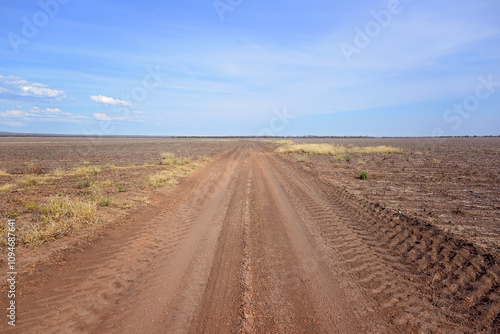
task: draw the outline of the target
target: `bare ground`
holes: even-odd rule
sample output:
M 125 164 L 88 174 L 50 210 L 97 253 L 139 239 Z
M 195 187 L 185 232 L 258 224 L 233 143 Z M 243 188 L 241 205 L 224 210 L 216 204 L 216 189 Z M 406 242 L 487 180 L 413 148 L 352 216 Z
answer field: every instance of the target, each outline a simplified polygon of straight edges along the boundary
M 16 333 L 218 333 L 236 332 L 257 333 L 289 332 L 312 333 L 497 333 L 500 329 L 499 260 L 487 250 L 415 217 L 370 202 L 325 179 L 321 179 L 312 171 L 272 151 L 263 143 L 241 142 L 183 180 L 173 189 L 152 199 L 152 204 L 105 228 L 97 237 L 87 240 L 28 270 L 20 276 Z M 5 305 L 6 293 L 1 292 L 1 303 Z M 0 331 L 8 332 L 4 319 Z

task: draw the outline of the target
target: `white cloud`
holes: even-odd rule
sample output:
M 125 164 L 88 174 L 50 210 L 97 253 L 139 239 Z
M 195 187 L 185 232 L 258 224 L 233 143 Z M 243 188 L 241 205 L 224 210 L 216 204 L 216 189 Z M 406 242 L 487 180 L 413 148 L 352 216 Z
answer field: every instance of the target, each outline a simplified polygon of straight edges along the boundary
M 62 91 L 51 89 L 42 86 L 36 85 L 32 85 L 34 86 L 23 86 L 22 89 L 25 93 L 27 95 L 33 95 L 43 97 L 47 97 L 56 98 L 61 95 L 65 95 Z
M 129 103 L 125 101 L 104 96 L 100 95 L 96 96 L 90 96 L 91 99 L 95 102 L 104 104 L 109 105 L 116 105 L 129 106 Z
M 0 75 L 0 97 L 11 99 L 28 98 L 36 98 L 43 99 L 60 100 L 66 97 L 64 91 L 55 89 L 48 88 L 48 86 L 44 84 L 31 82 L 12 76 L 7 76 L 7 77 Z
M 94 113 L 93 115 L 96 120 L 105 121 L 129 121 L 140 122 L 144 122 L 144 120 L 139 118 L 134 118 L 130 116 L 122 116 L 124 117 L 116 116 L 110 116 L 104 113 Z
M 26 124 L 26 123 L 11 121 L 5 120 L 1 120 L 0 118 L 0 124 L 6 124 L 6 125 L 14 127 L 15 126 L 25 126 Z
M 8 125 L 13 126 L 21 126 L 26 125 L 27 122 L 58 122 L 69 123 L 67 122 L 76 123 L 80 122 L 84 119 L 87 119 L 87 117 L 80 115 L 76 115 L 71 113 L 63 112 L 57 108 L 52 108 L 40 109 L 36 107 L 32 107 L 29 111 L 19 110 L 8 110 L 4 112 L 0 112 L 1 122 Z

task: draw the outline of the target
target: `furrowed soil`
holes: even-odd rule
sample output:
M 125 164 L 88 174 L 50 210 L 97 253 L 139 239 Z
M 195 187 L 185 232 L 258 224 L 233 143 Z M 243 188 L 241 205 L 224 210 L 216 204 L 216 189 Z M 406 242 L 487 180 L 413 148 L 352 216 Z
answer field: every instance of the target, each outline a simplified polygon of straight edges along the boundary
M 171 189 L 152 196 L 150 205 L 136 210 L 124 218 L 103 227 L 97 236 L 84 240 L 25 270 L 19 277 L 16 327 L 10 329 L 5 318 L 0 325 L 0 332 L 38 333 L 356 333 L 498 333 L 500 329 L 500 272 L 495 244 L 499 238 L 471 240 L 453 230 L 441 228 L 439 216 L 433 221 L 421 215 L 408 214 L 413 208 L 403 203 L 403 211 L 364 193 L 366 184 L 358 185 L 355 175 L 359 170 L 329 163 L 330 174 L 324 172 L 327 157 L 307 157 L 307 162 L 297 162 L 297 155 L 274 153 L 275 146 L 261 142 L 237 141 Z M 7 296 L 4 289 L 0 295 L 2 309 L 6 310 Z M 39 252 L 49 251 L 50 244 L 41 246 Z M 374 180 L 384 178 L 382 171 Z M 374 166 L 369 175 L 376 173 Z

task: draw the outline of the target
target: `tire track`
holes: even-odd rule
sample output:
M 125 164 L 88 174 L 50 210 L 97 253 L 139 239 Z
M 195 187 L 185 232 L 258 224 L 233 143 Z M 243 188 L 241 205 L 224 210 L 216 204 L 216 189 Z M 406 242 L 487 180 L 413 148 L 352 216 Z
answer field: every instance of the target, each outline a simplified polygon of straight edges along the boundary
M 54 266 L 42 265 L 31 276 L 32 286 L 22 295 L 26 296 L 19 302 L 19 325 L 15 329 L 34 333 L 87 332 L 98 325 L 102 327 L 103 319 L 108 309 L 120 304 L 124 297 L 136 291 L 139 282 L 146 282 L 153 273 L 159 270 L 190 231 L 203 206 L 207 204 L 207 193 L 221 192 L 220 180 L 216 177 L 226 168 L 225 161 L 239 159 L 242 147 L 238 147 L 224 154 L 204 169 L 204 175 L 185 179 L 182 189 L 177 187 L 166 193 L 161 205 L 147 209 L 146 216 L 136 215 L 128 220 L 134 220 L 138 223 L 126 223 L 115 228 L 108 229 L 105 239 L 98 240 L 93 247 L 91 256 L 84 252 L 70 255 L 71 260 L 61 261 Z M 43 287 L 42 293 L 30 294 L 30 290 L 40 291 Z
M 457 239 L 429 225 L 421 224 L 418 220 L 389 212 L 380 206 L 355 197 L 344 190 L 321 180 L 318 175 L 311 176 L 295 168 L 283 158 L 273 156 L 276 169 L 282 167 L 281 179 L 291 198 L 295 198 L 295 202 L 319 229 L 323 238 L 333 252 L 344 259 L 344 263 L 348 265 L 347 272 L 359 282 L 379 301 L 381 306 L 393 315 L 393 320 L 397 325 L 409 326 L 424 332 L 445 332 L 451 330 L 470 332 L 484 331 L 493 333 L 498 329 L 499 305 L 499 269 L 492 256 L 470 244 Z

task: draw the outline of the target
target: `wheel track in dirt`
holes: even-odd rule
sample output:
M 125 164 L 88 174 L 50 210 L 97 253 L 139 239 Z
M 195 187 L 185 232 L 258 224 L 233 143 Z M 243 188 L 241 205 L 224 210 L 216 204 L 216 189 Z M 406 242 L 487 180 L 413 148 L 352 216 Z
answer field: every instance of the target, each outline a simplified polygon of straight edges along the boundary
M 483 330 L 494 333 L 499 330 L 499 267 L 491 255 L 469 243 L 462 241 L 418 220 L 389 212 L 378 205 L 359 198 L 315 175 L 310 175 L 308 180 L 300 176 L 301 172 L 284 159 L 273 156 L 278 166 L 286 166 L 281 178 L 291 198 L 297 197 L 296 205 L 301 205 L 317 226 L 326 242 L 349 266 L 347 272 L 355 276 L 357 281 L 367 288 L 388 312 L 394 312 L 394 323 L 411 325 L 419 330 L 435 332 L 457 328 L 461 331 L 477 332 Z
M 163 263 L 183 238 L 197 217 L 199 207 L 221 187 L 219 177 L 220 171 L 233 166 L 224 167 L 223 161 L 239 159 L 241 148 L 236 148 L 218 158 L 206 173 L 208 177 L 186 179 L 184 189 L 190 189 L 192 192 L 180 192 L 175 189 L 165 194 L 166 198 L 161 202 L 167 205 L 159 209 L 151 219 L 145 219 L 142 226 L 140 220 L 137 225 L 127 225 L 127 231 L 118 231 L 119 237 L 107 239 L 106 244 L 95 248 L 94 257 L 81 257 L 76 260 L 79 264 L 79 268 L 72 267 L 74 274 L 58 279 L 57 268 L 44 278 L 45 282 L 53 281 L 50 287 L 35 300 L 30 300 L 30 310 L 22 310 L 23 302 L 20 302 L 22 315 L 19 320 L 21 324 L 17 329 L 30 328 L 32 332 L 51 333 L 54 319 L 58 319 L 67 333 L 89 328 L 93 324 L 99 321 L 104 309 L 122 297 L 124 292 L 133 288 L 137 282 L 143 282 L 152 268 L 151 263 Z M 72 305 L 72 300 L 84 301 L 83 305 L 77 305 L 69 311 L 64 305 Z M 81 282 L 83 276 L 93 276 L 92 280 Z M 160 229 L 154 228 L 154 224 L 166 224 Z M 34 282 L 35 286 L 42 282 Z M 61 328 L 53 331 L 60 332 Z M 151 235 L 152 230 L 157 232 Z
M 268 149 L 263 143 L 242 142 L 231 150 L 220 155 L 200 170 L 166 193 L 161 200 L 133 215 L 124 223 L 110 229 L 89 248 L 64 255 L 58 263 L 41 265 L 20 284 L 24 295 L 20 300 L 18 332 L 43 333 L 164 333 L 210 333 L 241 332 L 248 333 L 291 332 L 380 333 L 419 332 L 423 333 L 474 332 L 496 333 L 499 329 L 499 268 L 493 257 L 483 250 L 412 218 L 397 214 L 357 197 Z

